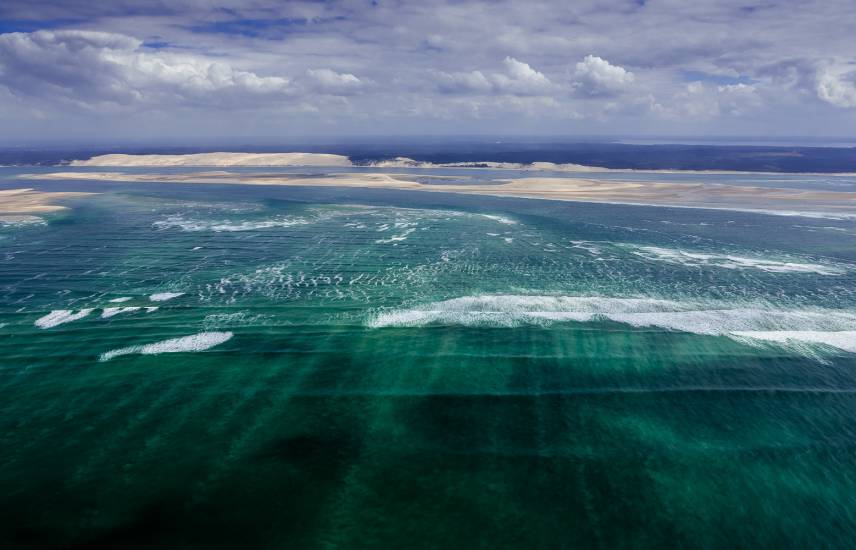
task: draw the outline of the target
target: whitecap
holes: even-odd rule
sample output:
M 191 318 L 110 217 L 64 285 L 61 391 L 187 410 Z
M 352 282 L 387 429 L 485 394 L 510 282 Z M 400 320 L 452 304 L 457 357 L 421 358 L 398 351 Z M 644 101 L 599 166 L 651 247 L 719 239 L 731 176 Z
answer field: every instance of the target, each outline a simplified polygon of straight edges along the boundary
M 39 225 L 47 225 L 47 222 L 41 217 L 29 215 L 0 215 L 0 228 L 18 228 Z
M 91 307 L 74 312 L 73 310 L 55 310 L 35 321 L 35 326 L 43 329 L 52 328 L 57 326 L 63 324 L 81 319 L 90 314 L 93 310 Z
M 799 331 L 736 331 L 732 333 L 734 336 L 753 340 L 799 347 L 806 344 L 827 346 L 856 354 L 856 331 L 825 331 L 801 330 Z
M 237 221 L 227 220 L 206 220 L 188 219 L 181 216 L 170 216 L 165 219 L 156 221 L 153 225 L 159 229 L 168 229 L 175 228 L 191 232 L 205 231 L 220 232 L 235 232 L 277 228 L 284 228 L 313 223 L 309 219 L 298 217 L 279 216 L 270 219 Z
M 135 354 L 154 355 L 165 353 L 194 352 L 206 350 L 221 344 L 232 338 L 233 332 L 204 332 L 198 334 L 165 340 L 158 342 L 144 345 L 132 346 L 106 352 L 100 355 L 99 361 L 107 361 L 120 356 Z
M 755 269 L 771 273 L 810 273 L 822 275 L 842 275 L 846 270 L 838 266 L 834 266 L 793 261 L 741 256 L 728 254 L 719 254 L 695 252 L 652 246 L 632 246 L 634 254 L 650 260 L 659 261 L 693 267 L 701 267 L 710 266 L 731 269 Z
M 129 301 L 133 299 L 132 297 L 118 297 L 120 298 L 116 298 L 109 300 L 109 303 L 123 303 Z
M 856 352 L 856 311 L 819 308 L 782 309 L 763 304 L 732 304 L 709 301 L 677 301 L 648 298 L 506 295 L 483 295 L 457 298 L 405 309 L 382 312 L 368 319 L 368 326 L 374 328 L 423 326 L 432 324 L 480 327 L 514 327 L 522 325 L 544 325 L 560 322 L 580 322 L 611 321 L 635 327 L 650 327 L 702 335 L 723 336 L 745 343 L 749 340 L 787 345 L 793 348 L 795 342 L 804 345 L 819 345 Z
M 380 239 L 375 241 L 376 244 L 385 244 L 398 242 L 406 240 L 408 236 L 416 230 L 415 228 L 410 228 L 398 235 L 395 235 L 387 239 Z
M 572 248 L 582 249 L 586 251 L 593 255 L 601 255 L 602 249 L 590 241 L 578 240 L 571 240 Z
M 128 307 L 114 307 L 104 308 L 102 311 L 101 318 L 109 318 L 119 314 L 133 312 L 142 309 L 138 306 L 130 306 Z
M 163 292 L 161 293 L 156 293 L 149 296 L 150 301 L 158 302 L 167 301 L 181 296 L 185 294 L 184 292 Z
M 516 221 L 507 217 L 499 215 L 481 214 L 482 217 L 507 225 L 516 225 L 517 223 Z

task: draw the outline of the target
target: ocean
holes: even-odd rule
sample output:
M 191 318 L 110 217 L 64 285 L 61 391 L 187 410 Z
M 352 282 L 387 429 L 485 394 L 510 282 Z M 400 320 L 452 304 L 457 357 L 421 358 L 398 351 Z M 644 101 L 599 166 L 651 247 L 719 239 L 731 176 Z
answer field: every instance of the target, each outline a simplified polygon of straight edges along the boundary
M 0 225 L 0 540 L 5 547 L 263 547 L 320 548 L 777 546 L 782 547 L 847 547 L 856 535 L 856 219 L 716 210 L 581 203 L 351 188 L 16 180 L 54 167 L 0 167 L 0 188 L 99 192 L 67 203 L 67 211 Z M 856 178 L 842 176 L 659 174 L 637 177 L 852 191 Z M 418 173 L 472 178 L 503 177 L 502 171 L 438 169 Z

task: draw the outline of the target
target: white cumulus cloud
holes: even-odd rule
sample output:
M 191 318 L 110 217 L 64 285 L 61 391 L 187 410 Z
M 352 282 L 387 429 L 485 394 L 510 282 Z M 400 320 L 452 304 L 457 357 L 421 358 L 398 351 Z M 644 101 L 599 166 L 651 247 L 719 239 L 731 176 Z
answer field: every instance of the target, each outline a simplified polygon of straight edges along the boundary
M 824 67 L 818 70 L 816 85 L 816 91 L 819 98 L 824 101 L 837 107 L 846 108 L 852 108 L 856 107 L 856 70 L 850 71 L 843 70 L 830 67 Z
M 146 48 L 140 40 L 121 34 L 90 31 L 62 30 L 27 33 L 9 33 L 0 35 L 0 84 L 16 95 L 64 100 L 82 106 L 130 106 L 142 104 L 181 104 L 215 106 L 234 106 L 243 102 L 282 96 L 289 88 L 289 79 L 279 76 L 261 76 L 252 72 L 237 69 L 226 63 L 202 56 L 176 53 Z
M 507 56 L 503 62 L 504 71 L 500 72 L 486 73 L 479 71 L 448 73 L 442 72 L 437 75 L 437 85 L 440 91 L 448 93 L 469 93 L 486 94 L 490 93 L 525 96 L 530 95 L 546 95 L 554 88 L 553 83 L 542 73 L 532 68 L 529 64 Z
M 319 69 L 311 69 L 307 70 L 307 74 L 313 82 L 316 88 L 323 92 L 335 94 L 345 94 L 354 92 L 364 86 L 366 83 L 354 75 L 349 73 L 340 73 L 328 68 L 323 68 Z
M 595 97 L 616 94 L 624 90 L 633 83 L 635 76 L 621 66 L 614 65 L 602 58 L 592 55 L 587 55 L 581 62 L 577 63 L 573 75 L 573 89 L 583 95 Z

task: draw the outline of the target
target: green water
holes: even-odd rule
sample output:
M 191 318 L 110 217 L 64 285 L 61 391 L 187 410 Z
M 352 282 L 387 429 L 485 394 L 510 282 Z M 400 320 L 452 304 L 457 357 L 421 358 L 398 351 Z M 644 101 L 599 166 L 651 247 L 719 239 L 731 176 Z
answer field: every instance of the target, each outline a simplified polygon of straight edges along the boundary
M 714 211 L 580 204 L 345 189 L 62 183 L 63 188 L 104 191 L 39 224 L 0 227 L 0 538 L 4 547 L 325 548 L 544 547 L 849 547 L 856 533 L 856 222 Z M 162 302 L 149 297 L 164 293 L 182 294 Z

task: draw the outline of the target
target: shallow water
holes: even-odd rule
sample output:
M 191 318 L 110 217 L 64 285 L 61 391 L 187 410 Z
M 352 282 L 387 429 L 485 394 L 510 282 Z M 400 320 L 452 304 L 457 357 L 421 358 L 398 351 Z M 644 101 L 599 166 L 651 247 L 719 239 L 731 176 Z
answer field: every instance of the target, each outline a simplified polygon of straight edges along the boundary
M 856 534 L 856 252 L 853 221 L 715 211 L 569 203 L 354 189 L 66 182 L 26 183 L 44 189 L 101 191 L 43 222 L 0 226 L 0 508 L 0 538 L 15 546 L 125 547 L 146 542 L 165 547 L 419 547 L 734 546 L 846 546 Z

